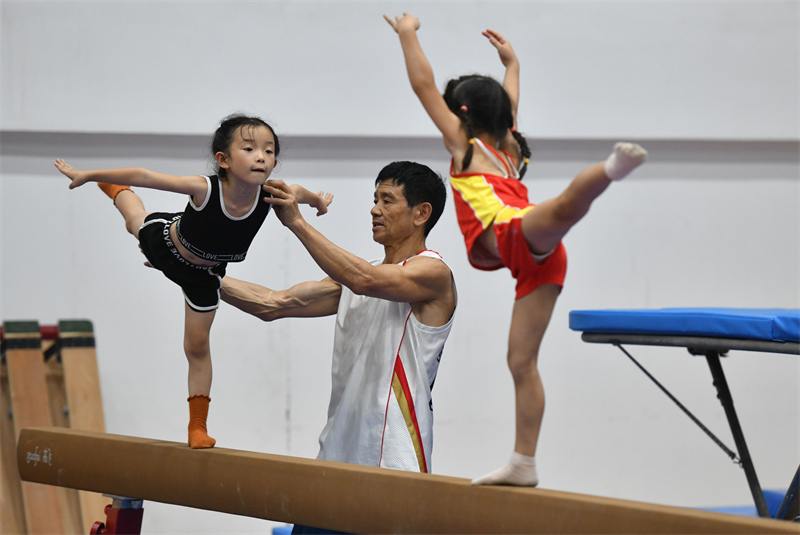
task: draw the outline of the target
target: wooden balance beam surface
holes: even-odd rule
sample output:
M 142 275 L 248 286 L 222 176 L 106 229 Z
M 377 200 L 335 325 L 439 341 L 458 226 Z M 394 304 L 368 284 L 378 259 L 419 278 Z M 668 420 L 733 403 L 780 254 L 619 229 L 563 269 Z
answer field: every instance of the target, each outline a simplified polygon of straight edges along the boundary
M 28 428 L 21 431 L 16 454 L 22 480 L 272 520 L 356 533 L 703 533 L 799 533 L 798 525 L 790 522 L 738 516 L 532 488 L 473 486 L 465 479 L 218 448 L 192 451 L 186 444 L 60 428 Z M 41 456 L 47 452 L 47 463 Z

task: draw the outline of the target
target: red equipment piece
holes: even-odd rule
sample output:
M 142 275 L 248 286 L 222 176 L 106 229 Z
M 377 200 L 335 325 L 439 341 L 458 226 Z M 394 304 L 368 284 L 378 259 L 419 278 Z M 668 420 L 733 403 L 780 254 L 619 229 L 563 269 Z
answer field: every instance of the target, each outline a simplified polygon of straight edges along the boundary
M 143 517 L 143 500 L 122 497 L 104 494 L 113 499 L 113 502 L 105 507 L 106 519 L 105 523 L 98 521 L 94 523 L 90 531 L 90 535 L 140 535 Z

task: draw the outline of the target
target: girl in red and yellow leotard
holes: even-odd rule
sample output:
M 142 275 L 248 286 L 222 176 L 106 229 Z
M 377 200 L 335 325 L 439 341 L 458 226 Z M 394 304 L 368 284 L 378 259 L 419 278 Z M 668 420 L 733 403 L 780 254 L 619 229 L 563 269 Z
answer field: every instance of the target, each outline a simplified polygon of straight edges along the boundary
M 561 241 L 571 227 L 583 218 L 592 202 L 615 180 L 623 178 L 646 159 L 646 151 L 634 143 L 617 143 L 607 160 L 593 165 L 580 172 L 561 195 L 534 205 L 529 201 L 527 188 L 520 182 L 525 173 L 530 153 L 526 139 L 515 129 L 519 93 L 519 61 L 509 42 L 494 30 L 481 32 L 496 49 L 506 70 L 502 84 L 487 76 L 467 75 L 449 81 L 443 95 L 437 89 L 432 70 L 417 39 L 419 20 L 405 13 L 397 18 L 384 17 L 399 35 L 411 86 L 442 135 L 445 145 L 452 157 L 451 178 L 459 224 L 465 239 L 470 263 L 478 269 L 492 270 L 507 266 L 517 281 L 509 338 L 507 361 L 514 381 L 516 406 L 516 433 L 514 450 L 507 464 L 494 472 L 473 480 L 473 484 L 504 484 L 536 486 L 538 479 L 534 457 L 544 410 L 544 393 L 537 365 L 539 348 L 564 280 L 566 269 L 566 254 Z

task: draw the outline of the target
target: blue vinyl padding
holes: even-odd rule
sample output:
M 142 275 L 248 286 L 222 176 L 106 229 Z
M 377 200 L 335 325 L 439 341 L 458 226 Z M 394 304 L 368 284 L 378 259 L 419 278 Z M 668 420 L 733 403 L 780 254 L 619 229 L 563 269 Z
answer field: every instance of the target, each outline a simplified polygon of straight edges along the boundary
M 702 510 L 745 516 L 759 517 L 755 505 L 749 505 L 747 506 L 732 506 L 706 507 L 698 508 Z M 763 492 L 764 498 L 768 508 L 771 518 L 775 517 L 785 497 L 786 491 L 770 490 L 765 489 Z
M 747 339 L 786 342 L 800 342 L 800 309 L 700 308 L 665 308 L 661 309 L 627 309 L 579 310 L 571 311 L 569 317 L 569 326 L 572 330 L 586 332 L 689 336 Z

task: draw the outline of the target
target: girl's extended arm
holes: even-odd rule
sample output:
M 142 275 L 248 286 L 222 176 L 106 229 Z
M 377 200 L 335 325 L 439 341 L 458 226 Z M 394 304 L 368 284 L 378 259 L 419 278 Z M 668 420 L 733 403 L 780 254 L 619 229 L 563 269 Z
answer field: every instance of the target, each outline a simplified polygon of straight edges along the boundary
M 409 78 L 412 88 L 430 117 L 443 136 L 446 148 L 455 158 L 462 157 L 468 145 L 468 140 L 462 128 L 460 119 L 450 111 L 444 99 L 436 87 L 433 71 L 419 43 L 416 32 L 420 25 L 418 19 L 404 12 L 402 17 L 391 18 L 384 15 L 385 20 L 392 26 L 399 36 Z
M 494 30 L 487 29 L 482 33 L 497 50 L 502 63 L 506 68 L 503 82 L 503 86 L 510 99 L 513 122 L 513 127 L 516 128 L 517 124 L 517 113 L 519 98 L 519 77 L 520 67 L 518 59 L 509 41 Z M 511 131 L 508 131 L 503 139 L 499 140 L 498 149 L 510 153 L 519 166 L 521 158 L 519 144 Z
M 292 190 L 299 204 L 307 204 L 317 209 L 317 217 L 327 213 L 327 208 L 331 203 L 333 199 L 333 194 L 322 192 L 314 193 L 301 186 L 295 184 L 288 187 Z
M 519 79 L 520 65 L 517 57 L 509 41 L 494 30 L 487 29 L 482 33 L 497 50 L 501 61 L 506 69 L 503 82 L 503 86 L 511 100 L 512 112 L 514 119 L 514 126 L 516 126 L 516 120 L 519 97 Z
M 122 185 L 143 187 L 191 195 L 202 201 L 207 191 L 207 184 L 205 178 L 199 175 L 177 176 L 154 172 L 143 168 L 126 168 L 99 170 L 77 170 L 62 159 L 57 159 L 55 163 L 56 168 L 71 180 L 70 190 L 89 182 L 101 182 Z

